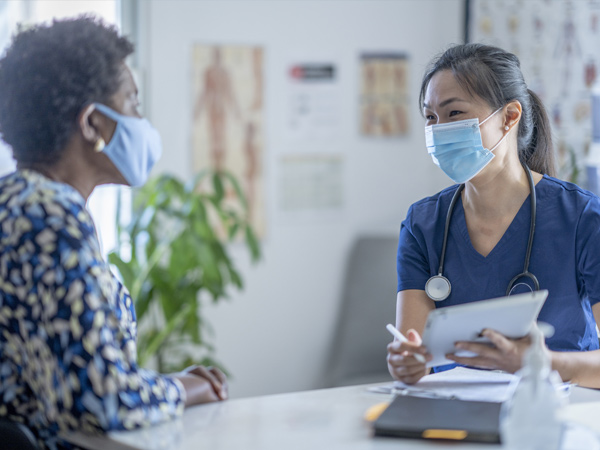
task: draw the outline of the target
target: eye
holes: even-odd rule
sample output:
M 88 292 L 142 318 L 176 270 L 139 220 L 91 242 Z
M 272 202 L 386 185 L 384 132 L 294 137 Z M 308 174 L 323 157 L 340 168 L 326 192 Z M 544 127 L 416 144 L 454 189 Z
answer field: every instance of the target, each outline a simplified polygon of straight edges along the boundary
M 451 117 L 455 116 L 459 114 L 462 114 L 462 111 L 454 110 L 450 112 L 449 116 Z
M 434 120 L 435 120 L 435 116 L 431 114 L 427 114 L 426 113 L 425 118 L 427 121 Z

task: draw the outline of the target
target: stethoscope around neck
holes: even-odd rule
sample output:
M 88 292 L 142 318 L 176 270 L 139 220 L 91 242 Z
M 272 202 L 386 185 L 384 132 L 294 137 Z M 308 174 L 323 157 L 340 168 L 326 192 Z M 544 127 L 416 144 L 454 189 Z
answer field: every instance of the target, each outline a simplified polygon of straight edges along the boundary
M 446 218 L 443 243 L 438 274 L 433 276 L 426 282 L 425 291 L 430 298 L 435 301 L 443 301 L 451 294 L 451 284 L 447 277 L 443 277 L 443 269 L 444 263 L 451 217 L 455 206 L 464 188 L 464 184 L 461 184 L 456 191 L 451 201 Z M 523 278 L 529 278 L 533 283 L 535 290 L 539 290 L 539 283 L 535 275 L 529 272 L 529 265 L 534 235 L 535 230 L 536 212 L 536 195 L 534 182 L 532 174 L 527 165 L 523 164 L 528 177 L 530 191 L 531 205 L 531 217 L 529 237 L 523 271 L 511 279 L 506 291 L 506 296 L 510 295 L 513 289 L 523 283 L 517 283 L 517 281 Z

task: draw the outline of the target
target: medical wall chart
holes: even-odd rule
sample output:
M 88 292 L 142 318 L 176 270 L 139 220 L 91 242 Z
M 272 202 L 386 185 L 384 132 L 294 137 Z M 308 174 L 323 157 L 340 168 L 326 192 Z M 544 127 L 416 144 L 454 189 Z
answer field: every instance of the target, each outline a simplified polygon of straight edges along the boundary
M 409 97 L 407 91 L 408 65 L 408 58 L 405 53 L 395 52 L 368 52 L 360 55 L 360 73 L 361 77 L 360 94 L 360 133 L 364 136 L 375 136 L 390 137 L 406 135 L 409 130 Z
M 279 220 L 289 223 L 296 223 L 300 221 L 322 221 L 339 220 L 344 206 L 344 186 L 345 156 L 340 145 L 342 134 L 342 92 L 340 63 L 335 56 L 292 54 L 280 73 L 285 91 L 280 100 L 285 112 L 281 129 L 283 138 L 281 144 L 277 149 L 280 154 L 276 169 L 277 176 L 276 203 Z
M 334 140 L 339 137 L 341 109 L 340 105 L 341 95 L 338 77 L 338 66 L 332 62 L 305 62 L 291 62 L 287 68 L 286 80 L 287 98 L 287 113 L 285 130 L 287 134 L 287 141 L 295 143 L 315 143 Z
M 467 0 L 467 33 L 469 42 L 479 42 L 496 45 L 517 55 L 521 62 L 522 70 L 529 87 L 541 97 L 549 113 L 552 126 L 560 178 L 585 185 L 584 168 L 585 160 L 591 141 L 591 90 L 598 81 L 598 65 L 600 61 L 600 0 L 573 1 L 569 0 Z
M 279 170 L 280 174 L 278 186 L 279 194 L 279 211 L 288 214 L 301 214 L 305 218 L 323 218 L 325 214 L 331 217 L 340 212 L 344 205 L 343 178 L 344 174 L 343 167 L 343 158 L 339 155 L 287 155 L 281 158 Z
M 192 92 L 193 98 L 192 121 L 192 162 L 194 171 L 198 172 L 204 168 L 223 169 L 233 173 L 239 181 L 248 201 L 249 218 L 258 236 L 263 237 L 265 232 L 266 220 L 263 180 L 262 155 L 264 144 L 263 113 L 263 49 L 259 47 L 245 46 L 222 46 L 195 44 L 192 50 Z M 225 193 L 231 196 L 234 203 L 235 193 Z

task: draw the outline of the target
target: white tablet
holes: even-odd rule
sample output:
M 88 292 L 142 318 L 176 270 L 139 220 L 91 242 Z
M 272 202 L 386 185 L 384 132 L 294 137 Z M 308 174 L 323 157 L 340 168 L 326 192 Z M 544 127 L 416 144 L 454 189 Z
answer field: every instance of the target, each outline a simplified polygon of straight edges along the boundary
M 475 356 L 469 352 L 457 353 L 454 346 L 457 341 L 490 342 L 487 338 L 480 336 L 481 331 L 486 328 L 493 329 L 510 338 L 519 338 L 528 334 L 542 307 L 548 295 L 547 289 L 534 292 L 474 302 L 441 308 L 431 311 L 428 316 L 423 335 L 423 344 L 433 356 L 432 360 L 426 364 L 428 368 L 455 362 L 445 358 L 446 354 L 455 353 L 467 356 Z

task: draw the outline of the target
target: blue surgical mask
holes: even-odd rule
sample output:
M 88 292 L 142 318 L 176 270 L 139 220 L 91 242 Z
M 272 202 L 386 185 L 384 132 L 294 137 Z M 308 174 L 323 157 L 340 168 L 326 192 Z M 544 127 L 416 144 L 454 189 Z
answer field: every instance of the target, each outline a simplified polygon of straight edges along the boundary
M 483 147 L 480 128 L 484 123 L 502 109 L 501 107 L 480 123 L 477 118 L 464 120 L 442 124 L 436 124 L 425 127 L 426 145 L 434 163 L 440 167 L 455 183 L 461 184 L 467 182 L 479 173 L 495 156 L 493 152 L 506 137 L 508 133 L 490 150 Z
M 140 186 L 145 183 L 152 168 L 161 155 L 162 151 L 162 145 L 160 135 L 147 119 L 123 115 L 102 104 L 94 104 L 97 110 L 117 122 L 115 132 L 103 151 L 123 176 L 130 186 Z

